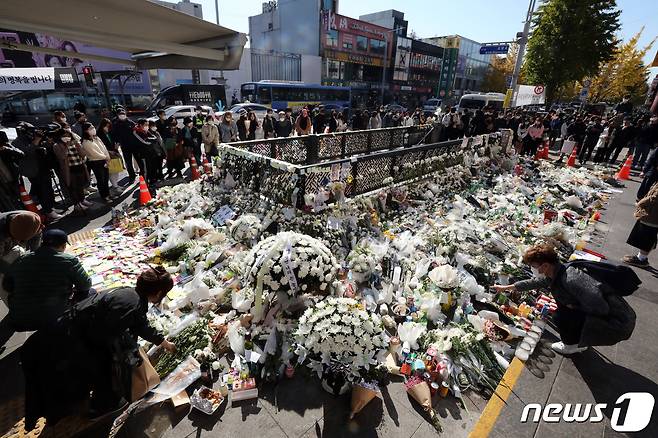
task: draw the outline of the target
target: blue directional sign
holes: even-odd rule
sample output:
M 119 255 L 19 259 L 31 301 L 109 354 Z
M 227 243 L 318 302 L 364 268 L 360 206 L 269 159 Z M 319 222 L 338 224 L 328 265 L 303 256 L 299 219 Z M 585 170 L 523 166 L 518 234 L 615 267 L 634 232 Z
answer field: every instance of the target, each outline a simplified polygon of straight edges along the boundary
M 485 54 L 507 54 L 507 53 L 509 49 L 509 44 L 500 44 L 496 45 L 485 45 L 480 47 L 479 53 L 484 55 Z

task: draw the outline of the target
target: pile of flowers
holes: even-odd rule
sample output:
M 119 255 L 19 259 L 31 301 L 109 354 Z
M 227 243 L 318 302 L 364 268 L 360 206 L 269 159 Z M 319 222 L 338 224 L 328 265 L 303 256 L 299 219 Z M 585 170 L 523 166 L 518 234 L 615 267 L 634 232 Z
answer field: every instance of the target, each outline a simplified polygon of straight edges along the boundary
M 306 310 L 299 320 L 299 325 L 293 334 L 295 352 L 300 363 L 306 364 L 321 377 L 326 368 L 335 362 L 343 366 L 349 381 L 355 381 L 366 376 L 371 369 L 377 367 L 389 342 L 380 317 L 375 314 L 366 311 L 358 301 L 348 298 L 328 297 Z

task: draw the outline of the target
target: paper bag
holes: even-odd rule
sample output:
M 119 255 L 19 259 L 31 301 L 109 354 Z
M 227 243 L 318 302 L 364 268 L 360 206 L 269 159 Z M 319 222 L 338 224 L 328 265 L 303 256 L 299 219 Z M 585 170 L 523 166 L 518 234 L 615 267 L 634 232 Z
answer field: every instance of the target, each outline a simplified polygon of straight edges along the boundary
M 359 413 L 371 400 L 378 396 L 379 392 L 375 385 L 371 385 L 363 386 L 359 384 L 354 386 L 352 390 L 351 401 L 351 410 L 349 418 L 353 419 L 355 415 Z
M 140 347 L 139 352 L 142 362 L 138 367 L 134 368 L 132 373 L 131 394 L 131 401 L 135 401 L 141 398 L 150 390 L 160 383 L 160 378 L 144 351 Z
M 576 144 L 576 142 L 572 140 L 565 140 L 561 149 L 561 153 L 563 154 L 567 154 L 567 155 L 571 154 Z

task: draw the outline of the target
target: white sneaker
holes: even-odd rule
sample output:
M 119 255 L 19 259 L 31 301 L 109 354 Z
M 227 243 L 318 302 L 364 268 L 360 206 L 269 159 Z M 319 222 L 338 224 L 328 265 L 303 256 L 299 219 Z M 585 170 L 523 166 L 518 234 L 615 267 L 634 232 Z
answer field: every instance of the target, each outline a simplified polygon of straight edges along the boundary
M 46 215 L 48 219 L 53 220 L 57 220 L 63 217 L 59 214 L 54 211 L 52 211 Z
M 562 341 L 551 344 L 551 348 L 556 352 L 563 355 L 568 355 L 582 352 L 588 349 L 588 347 L 580 347 L 576 344 L 564 344 Z

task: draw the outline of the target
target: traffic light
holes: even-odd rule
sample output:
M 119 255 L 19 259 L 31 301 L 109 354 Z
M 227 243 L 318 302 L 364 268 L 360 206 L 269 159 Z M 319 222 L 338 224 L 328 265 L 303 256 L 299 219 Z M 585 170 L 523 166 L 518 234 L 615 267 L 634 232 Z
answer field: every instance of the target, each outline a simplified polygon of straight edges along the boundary
M 92 66 L 91 65 L 87 65 L 82 68 L 82 70 L 85 80 L 87 86 L 91 87 L 95 86 L 94 77 L 94 71 Z

